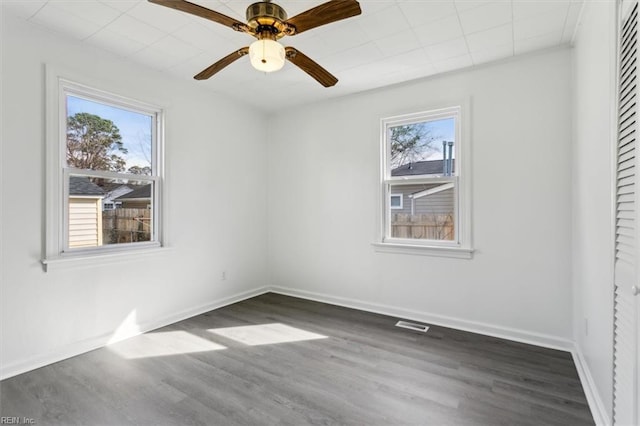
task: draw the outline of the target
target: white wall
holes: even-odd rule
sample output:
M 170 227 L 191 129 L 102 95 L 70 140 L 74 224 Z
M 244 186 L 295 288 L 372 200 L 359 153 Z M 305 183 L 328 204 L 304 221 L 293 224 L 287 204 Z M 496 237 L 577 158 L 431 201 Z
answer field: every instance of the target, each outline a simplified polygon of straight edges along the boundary
M 203 310 L 219 301 L 266 285 L 266 221 L 265 146 L 246 123 L 256 123 L 257 135 L 264 126 L 264 115 L 248 107 L 145 68 L 139 67 L 85 45 L 46 33 L 26 22 L 5 15 L 2 22 L 2 187 L 1 277 L 0 298 L 2 343 L 0 350 L 1 374 L 6 376 L 106 342 L 129 316 L 131 328 L 152 326 Z M 41 267 L 44 220 L 44 95 L 44 64 L 51 64 L 103 82 L 109 87 L 101 87 L 140 100 L 166 102 L 166 187 L 168 195 L 168 249 L 164 253 L 91 268 L 55 268 L 46 274 Z M 219 280 L 222 269 L 227 270 L 228 280 Z
M 72 41 L 46 33 L 22 21 L 6 16 L 2 23 L 2 112 L 0 240 L 1 375 L 12 374 L 107 341 L 131 317 L 140 328 L 179 318 L 269 284 L 302 295 L 411 315 L 509 337 L 564 347 L 575 335 L 605 405 L 610 411 L 611 353 L 603 342 L 611 342 L 611 307 L 610 268 L 609 151 L 608 138 L 608 42 L 605 36 L 611 12 L 610 5 L 594 3 L 587 9 L 575 52 L 558 50 L 280 112 L 270 118 L 268 148 L 253 136 L 268 126 L 259 111 Z M 170 249 L 158 255 L 91 268 L 56 268 L 45 274 L 40 265 L 44 217 L 44 66 L 46 62 L 104 82 L 115 90 L 142 100 L 160 100 L 167 104 L 167 144 L 168 240 Z M 374 252 L 378 188 L 379 118 L 422 110 L 464 97 L 471 98 L 471 125 L 474 259 L 464 260 Z M 575 143 L 571 146 L 572 105 L 576 111 Z M 577 91 L 572 101 L 570 87 L 575 74 Z M 584 318 L 589 318 L 589 336 L 584 335 Z M 228 281 L 219 280 L 222 269 L 228 272 Z M 246 131 L 248 122 L 257 123 L 253 132 Z
M 595 385 L 595 390 L 607 417 L 612 417 L 612 367 L 613 293 L 612 186 L 612 161 L 611 128 L 616 125 L 611 121 L 611 106 L 613 101 L 612 76 L 615 72 L 611 64 L 614 46 L 615 2 L 586 2 L 573 53 L 574 87 L 574 108 L 575 114 L 573 151 L 574 161 L 572 178 L 573 182 L 573 240 L 574 330 L 574 337 Z M 589 326 L 585 330 L 585 319 Z
M 423 318 L 497 334 L 566 347 L 572 334 L 571 289 L 571 202 L 570 173 L 571 119 L 571 56 L 568 48 L 534 55 L 479 68 L 279 112 L 270 120 L 269 159 L 269 261 L 272 284 L 299 294 Z M 376 227 L 379 162 L 380 118 L 431 108 L 449 106 L 448 99 L 471 98 L 471 125 L 474 259 L 468 260 L 374 252 L 372 245 Z

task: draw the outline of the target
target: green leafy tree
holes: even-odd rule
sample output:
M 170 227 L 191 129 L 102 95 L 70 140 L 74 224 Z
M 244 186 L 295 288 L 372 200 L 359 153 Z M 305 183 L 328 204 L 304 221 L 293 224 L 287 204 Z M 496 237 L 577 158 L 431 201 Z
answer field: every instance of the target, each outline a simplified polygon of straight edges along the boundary
M 127 150 L 123 144 L 119 129 L 112 121 L 90 113 L 77 113 L 67 119 L 67 164 L 72 167 L 83 169 L 111 171 L 120 172 L 125 170 L 126 160 L 118 154 L 127 154 Z
M 438 150 L 435 143 L 436 139 L 424 125 L 423 123 L 414 124 L 391 127 L 390 131 L 391 155 L 391 167 L 395 168 L 408 163 L 423 160 L 431 154 Z

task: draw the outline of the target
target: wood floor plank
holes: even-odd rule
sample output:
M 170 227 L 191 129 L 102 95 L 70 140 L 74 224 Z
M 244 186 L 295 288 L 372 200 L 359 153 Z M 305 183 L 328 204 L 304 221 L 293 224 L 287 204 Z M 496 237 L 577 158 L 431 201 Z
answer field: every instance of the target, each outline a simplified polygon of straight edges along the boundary
M 0 416 L 32 417 L 39 425 L 353 425 L 590 425 L 594 424 L 571 357 L 568 353 L 432 325 L 427 334 L 395 327 L 396 318 L 270 293 L 232 305 L 0 382 Z

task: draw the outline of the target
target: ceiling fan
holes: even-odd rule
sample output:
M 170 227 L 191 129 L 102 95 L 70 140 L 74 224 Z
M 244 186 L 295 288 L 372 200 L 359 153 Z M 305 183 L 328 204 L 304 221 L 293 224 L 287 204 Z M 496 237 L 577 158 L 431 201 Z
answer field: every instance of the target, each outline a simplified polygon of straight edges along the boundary
M 249 55 L 251 63 L 256 69 L 266 72 L 273 72 L 282 68 L 286 59 L 308 74 L 325 87 L 330 87 L 336 84 L 338 79 L 314 61 L 295 48 L 283 46 L 277 41 L 285 36 L 292 36 L 317 27 L 361 14 L 361 9 L 357 0 L 332 0 L 315 7 L 290 18 L 282 7 L 268 0 L 251 4 L 246 11 L 246 24 L 223 14 L 185 0 L 147 0 L 152 3 L 168 7 L 204 18 L 250 35 L 258 39 L 250 45 L 233 52 L 194 76 L 198 80 L 207 79 L 245 55 Z

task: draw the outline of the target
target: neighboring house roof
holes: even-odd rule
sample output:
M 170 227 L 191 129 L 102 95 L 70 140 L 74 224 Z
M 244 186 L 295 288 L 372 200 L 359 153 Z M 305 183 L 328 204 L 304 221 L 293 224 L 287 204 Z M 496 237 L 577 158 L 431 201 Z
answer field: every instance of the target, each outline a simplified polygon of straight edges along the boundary
M 418 161 L 402 165 L 391 171 L 391 176 L 427 175 L 434 174 L 443 174 L 444 168 L 444 160 L 431 160 L 427 161 Z M 453 163 L 452 171 L 455 171 L 455 160 L 454 158 Z
M 129 183 L 107 182 L 101 186 L 105 192 L 112 192 L 117 190 L 121 188 L 128 188 L 132 190 L 134 190 L 138 188 L 147 185 Z
M 114 201 L 122 201 L 136 199 L 151 199 L 151 184 L 147 184 L 136 189 L 121 196 L 114 199 Z
M 447 190 L 455 188 L 453 183 L 446 183 L 444 184 L 438 185 L 429 189 L 415 192 L 407 196 L 411 199 L 418 199 L 423 197 L 428 196 Z
M 102 187 L 105 192 L 109 192 L 114 190 L 118 188 L 123 186 L 127 186 L 127 184 L 111 182 L 105 182 L 102 186 Z
M 104 197 L 104 191 L 97 185 L 90 181 L 88 177 L 80 176 L 70 176 L 69 181 L 69 195 L 96 196 Z
M 102 187 L 107 191 L 105 197 L 105 201 L 112 202 L 116 198 L 133 191 L 137 186 L 133 187 L 133 188 L 128 185 L 122 184 L 118 184 L 120 185 L 116 187 L 112 187 L 109 191 Z

